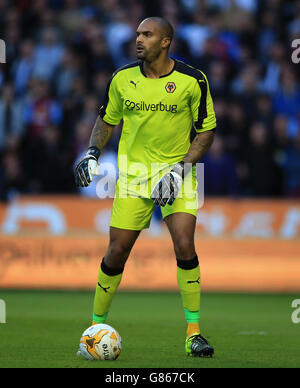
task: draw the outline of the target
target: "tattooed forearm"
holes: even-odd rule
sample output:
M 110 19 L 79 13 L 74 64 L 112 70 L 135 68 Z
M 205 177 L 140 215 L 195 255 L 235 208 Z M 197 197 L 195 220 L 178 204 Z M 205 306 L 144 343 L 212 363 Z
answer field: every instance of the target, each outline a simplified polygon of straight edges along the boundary
M 102 151 L 104 147 L 105 147 L 111 136 L 114 128 L 115 127 L 106 123 L 98 116 L 91 135 L 90 140 L 89 146 L 91 147 L 93 146 L 97 147 L 100 151 Z
M 190 163 L 194 164 L 198 162 L 204 155 L 208 150 L 213 142 L 215 130 L 211 130 L 209 131 L 203 132 L 196 135 L 193 141 L 187 154 L 183 160 L 186 163 Z

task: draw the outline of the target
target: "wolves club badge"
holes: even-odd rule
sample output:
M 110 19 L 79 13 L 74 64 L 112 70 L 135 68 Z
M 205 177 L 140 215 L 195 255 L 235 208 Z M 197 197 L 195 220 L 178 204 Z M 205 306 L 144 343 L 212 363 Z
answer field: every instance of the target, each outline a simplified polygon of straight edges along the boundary
M 168 82 L 165 87 L 166 91 L 169 93 L 173 93 L 175 91 L 176 87 L 175 83 L 173 82 Z

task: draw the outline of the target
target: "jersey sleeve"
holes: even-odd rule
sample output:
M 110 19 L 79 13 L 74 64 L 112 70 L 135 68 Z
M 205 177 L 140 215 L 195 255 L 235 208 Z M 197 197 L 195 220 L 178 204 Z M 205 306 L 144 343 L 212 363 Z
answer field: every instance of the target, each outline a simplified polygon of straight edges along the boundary
M 106 90 L 104 103 L 100 109 L 100 116 L 102 120 L 111 125 L 118 125 L 122 119 L 123 113 L 123 107 L 122 98 L 118 89 L 118 85 L 116 77 L 114 74 L 108 83 Z
M 216 126 L 216 119 L 208 82 L 206 77 L 202 72 L 203 78 L 195 80 L 197 83 L 194 88 L 191 103 L 192 114 L 193 116 L 194 127 L 197 133 L 198 133 L 214 129 Z

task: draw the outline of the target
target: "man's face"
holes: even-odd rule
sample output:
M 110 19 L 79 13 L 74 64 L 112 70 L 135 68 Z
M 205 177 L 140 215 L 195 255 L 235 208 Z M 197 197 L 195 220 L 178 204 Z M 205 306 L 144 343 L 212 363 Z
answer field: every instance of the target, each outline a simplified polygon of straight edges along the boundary
M 160 30 L 159 29 L 159 24 L 153 21 L 143 21 L 139 26 L 136 33 L 136 48 L 137 58 L 149 62 L 151 62 L 159 57 L 162 51 L 166 44 L 165 39 L 167 38 L 163 38 Z

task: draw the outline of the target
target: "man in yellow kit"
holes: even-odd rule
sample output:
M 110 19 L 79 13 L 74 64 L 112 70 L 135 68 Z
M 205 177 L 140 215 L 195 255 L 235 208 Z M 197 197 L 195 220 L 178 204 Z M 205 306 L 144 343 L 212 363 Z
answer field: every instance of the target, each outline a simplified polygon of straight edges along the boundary
M 93 323 L 105 323 L 113 297 L 120 283 L 126 261 L 135 242 L 142 230 L 149 227 L 155 205 L 161 206 L 162 215 L 172 238 L 177 262 L 177 279 L 182 299 L 187 325 L 185 348 L 187 354 L 193 356 L 212 356 L 215 350 L 200 333 L 199 323 L 200 317 L 200 272 L 198 258 L 195 250 L 194 239 L 197 211 L 197 195 L 196 164 L 212 144 L 216 125 L 216 121 L 207 78 L 201 71 L 169 57 L 168 52 L 173 36 L 173 29 L 169 22 L 162 18 L 152 17 L 144 20 L 139 26 L 136 33 L 136 49 L 138 61 L 118 69 L 113 75 L 107 87 L 105 102 L 101 109 L 91 135 L 89 148 L 86 155 L 77 165 L 75 171 L 75 178 L 77 185 L 83 187 L 89 185 L 96 171 L 100 154 L 110 138 L 114 128 L 123 119 L 122 135 L 119 143 L 118 158 L 119 176 L 111 217 L 109 246 L 100 266 L 94 302 Z M 190 141 L 190 132 L 193 125 L 197 133 L 192 143 Z

